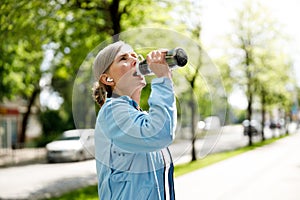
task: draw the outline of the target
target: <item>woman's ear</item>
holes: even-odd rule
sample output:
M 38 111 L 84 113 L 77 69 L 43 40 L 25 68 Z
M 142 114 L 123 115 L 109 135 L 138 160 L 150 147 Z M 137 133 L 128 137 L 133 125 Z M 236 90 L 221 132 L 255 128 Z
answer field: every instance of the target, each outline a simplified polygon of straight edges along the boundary
M 110 86 L 114 86 L 114 80 L 107 74 L 101 74 L 100 77 L 100 82 L 106 85 Z

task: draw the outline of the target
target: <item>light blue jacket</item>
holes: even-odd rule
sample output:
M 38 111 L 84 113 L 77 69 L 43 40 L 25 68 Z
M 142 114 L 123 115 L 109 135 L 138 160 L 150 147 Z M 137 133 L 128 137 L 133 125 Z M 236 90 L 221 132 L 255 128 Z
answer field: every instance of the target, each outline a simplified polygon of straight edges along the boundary
M 167 148 L 172 142 L 175 136 L 176 120 L 176 105 L 172 82 L 169 78 L 153 78 L 151 86 L 152 90 L 148 102 L 150 107 L 149 112 L 138 111 L 136 102 L 127 96 L 123 96 L 116 98 L 108 98 L 100 110 L 98 114 L 95 130 L 96 164 L 98 179 L 98 187 L 99 199 L 104 200 L 160 200 L 175 199 L 173 177 L 173 165 L 170 153 Z

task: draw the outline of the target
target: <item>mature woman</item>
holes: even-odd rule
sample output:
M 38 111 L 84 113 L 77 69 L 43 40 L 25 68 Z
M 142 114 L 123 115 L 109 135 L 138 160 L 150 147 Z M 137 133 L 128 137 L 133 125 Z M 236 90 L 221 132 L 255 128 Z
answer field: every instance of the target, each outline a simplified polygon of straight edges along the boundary
M 100 200 L 113 200 L 117 199 L 132 200 L 156 200 L 175 199 L 173 179 L 173 165 L 170 153 L 167 147 L 171 144 L 174 138 L 176 123 L 176 106 L 172 81 L 171 78 L 171 72 L 165 60 L 165 52 L 161 51 L 153 51 L 147 55 L 147 63 L 156 76 L 152 81 L 151 86 L 151 94 L 148 100 L 149 106 L 149 112 L 143 112 L 139 106 L 141 92 L 146 83 L 144 77 L 135 75 L 135 68 L 137 61 L 137 55 L 129 45 L 121 41 L 109 45 L 99 52 L 94 62 L 94 74 L 97 81 L 94 87 L 94 97 L 96 101 L 101 107 L 97 118 L 95 129 L 96 164 L 98 179 L 98 191 Z

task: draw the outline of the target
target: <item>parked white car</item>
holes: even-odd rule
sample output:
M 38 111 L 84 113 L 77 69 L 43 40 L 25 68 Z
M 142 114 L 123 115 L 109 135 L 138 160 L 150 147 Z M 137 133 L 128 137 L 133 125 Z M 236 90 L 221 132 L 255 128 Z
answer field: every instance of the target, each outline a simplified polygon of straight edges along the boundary
M 71 130 L 65 131 L 62 135 L 62 137 L 57 140 L 51 142 L 46 145 L 47 157 L 47 161 L 50 162 L 59 162 L 74 161 L 78 161 L 95 158 L 94 157 L 94 153 L 95 149 L 94 142 L 94 129 L 73 129 L 75 130 Z

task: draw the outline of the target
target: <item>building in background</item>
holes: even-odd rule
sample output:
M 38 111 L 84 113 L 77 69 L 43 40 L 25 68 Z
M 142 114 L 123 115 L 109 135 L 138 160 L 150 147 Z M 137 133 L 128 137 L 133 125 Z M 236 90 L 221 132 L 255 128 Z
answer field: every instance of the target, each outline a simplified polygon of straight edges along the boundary
M 5 105 L 0 105 L 0 147 L 1 151 L 8 149 L 15 148 L 17 144 L 18 139 L 18 135 L 20 131 L 21 117 L 21 115 L 18 108 Z
M 13 103 L 6 103 L 4 104 L 0 104 L 0 155 L 12 149 L 18 148 L 20 145 L 24 146 L 24 144 L 20 144 L 18 143 L 20 135 L 22 122 L 24 113 L 26 108 Z M 41 126 L 36 112 L 33 112 L 29 118 L 28 124 L 26 128 L 26 141 L 28 141 L 41 135 Z M 37 109 L 32 109 L 35 110 Z

